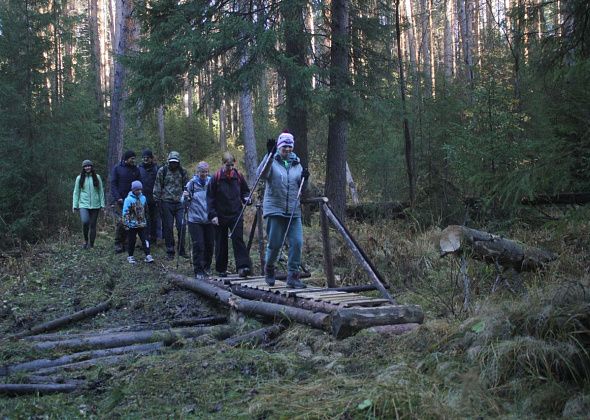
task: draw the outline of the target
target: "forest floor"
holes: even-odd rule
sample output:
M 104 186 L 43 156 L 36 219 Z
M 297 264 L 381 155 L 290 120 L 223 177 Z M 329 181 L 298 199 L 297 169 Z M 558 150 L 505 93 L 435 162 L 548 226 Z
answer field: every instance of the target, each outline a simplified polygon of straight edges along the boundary
M 230 347 L 213 333 L 196 339 L 178 339 L 156 353 L 130 356 L 119 363 L 59 373 L 65 379 L 83 380 L 85 386 L 71 393 L 44 395 L 0 396 L 1 418 L 139 418 L 170 417 L 193 418 L 549 418 L 560 417 L 585 418 L 590 410 L 590 227 L 587 209 L 549 225 L 514 229 L 505 235 L 532 245 L 545 247 L 559 254 L 559 259 L 542 273 L 523 274 L 520 279 L 527 291 L 517 295 L 505 289 L 491 293 L 496 274 L 490 266 L 469 260 L 468 270 L 473 282 L 473 300 L 468 311 L 462 308 L 463 298 L 457 260 L 437 256 L 437 228 L 419 230 L 404 221 L 393 221 L 378 225 L 354 224 L 349 227 L 389 282 L 399 303 L 422 305 L 426 320 L 418 329 L 400 336 L 363 332 L 339 341 L 328 333 L 294 324 L 274 340 L 262 346 Z M 103 219 L 95 249 L 80 249 L 80 234 L 64 231 L 53 240 L 2 254 L 0 269 L 0 365 L 7 366 L 35 359 L 58 357 L 68 352 L 36 349 L 31 340 L 9 340 L 9 336 L 37 324 L 84 309 L 110 298 L 113 303 L 108 311 L 61 329 L 58 333 L 68 334 L 130 326 L 139 329 L 163 328 L 173 320 L 228 314 L 226 309 L 170 284 L 166 274 L 173 271 L 192 275 L 189 260 L 165 261 L 163 246 L 154 247 L 155 264 L 144 264 L 142 250 L 135 251 L 140 263 L 131 267 L 123 254 L 113 254 L 111 226 Z M 342 243 L 334 239 L 334 259 L 341 284 L 368 283 Z M 305 231 L 304 258 L 316 283 L 321 276 L 321 248 L 319 227 L 316 220 Z M 234 326 L 239 333 L 266 326 L 263 319 L 247 318 Z M 2 377 L 2 383 L 28 383 L 27 372 Z

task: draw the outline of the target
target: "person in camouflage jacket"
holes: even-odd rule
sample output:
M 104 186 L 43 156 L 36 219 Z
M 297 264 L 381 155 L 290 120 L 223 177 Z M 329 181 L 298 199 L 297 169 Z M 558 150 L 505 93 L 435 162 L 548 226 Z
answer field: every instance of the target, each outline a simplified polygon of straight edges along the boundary
M 162 220 L 163 235 L 165 240 L 167 256 L 169 259 L 173 259 L 175 254 L 174 224 L 176 224 L 178 235 L 178 251 L 181 256 L 187 257 L 183 240 L 186 235 L 182 232 L 185 228 L 183 225 L 184 211 L 184 207 L 181 198 L 183 194 L 184 188 L 188 181 L 187 173 L 180 164 L 180 154 L 175 151 L 171 151 L 168 156 L 168 163 L 158 170 L 153 191 L 153 197 L 159 208 Z

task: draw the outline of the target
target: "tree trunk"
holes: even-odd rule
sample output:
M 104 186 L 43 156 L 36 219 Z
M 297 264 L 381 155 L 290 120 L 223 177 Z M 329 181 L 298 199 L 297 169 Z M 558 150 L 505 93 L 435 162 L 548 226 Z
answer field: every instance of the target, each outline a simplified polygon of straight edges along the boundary
M 68 339 L 59 341 L 43 342 L 36 343 L 35 347 L 43 350 L 61 348 L 69 348 L 73 349 L 90 348 L 96 349 L 101 348 L 108 348 L 125 346 L 138 343 L 148 343 L 160 341 L 169 342 L 175 341 L 181 337 L 197 337 L 218 330 L 226 328 L 224 325 L 219 327 L 210 327 L 184 328 L 164 330 L 151 330 L 127 332 L 79 338 Z
M 89 15 L 90 39 L 92 55 L 92 62 L 94 70 L 95 84 L 95 95 L 98 107 L 99 115 L 99 119 L 102 120 L 104 113 L 104 105 L 102 81 L 103 76 L 102 71 L 102 64 L 101 45 L 98 14 L 98 0 L 89 0 Z
M 224 341 L 227 345 L 234 347 L 243 345 L 254 346 L 266 343 L 280 334 L 284 331 L 286 327 L 281 323 L 272 326 L 259 329 L 237 337 L 233 337 L 229 338 Z
M 7 376 L 19 372 L 29 372 L 49 368 L 67 365 L 82 361 L 110 356 L 139 352 L 152 352 L 157 351 L 163 348 L 164 344 L 160 342 L 135 345 L 98 350 L 85 351 L 59 357 L 55 359 L 42 359 L 34 360 L 0 368 L 0 375 Z
M 55 393 L 72 392 L 80 388 L 80 386 L 76 384 L 55 384 L 0 384 L 0 394 L 14 395 L 37 394 L 46 394 Z
M 227 130 L 226 126 L 227 122 L 227 116 L 226 99 L 222 96 L 219 111 L 219 142 L 220 150 L 223 152 L 227 151 Z
M 328 130 L 328 146 L 326 162 L 326 175 L 325 194 L 329 199 L 335 213 L 341 220 L 345 220 L 346 194 L 346 172 L 349 105 L 346 103 L 349 87 L 349 70 L 348 66 L 349 32 L 348 24 L 349 14 L 349 0 L 332 0 L 331 11 L 330 91 L 335 101 L 332 112 L 329 117 Z
M 514 268 L 517 272 L 526 271 L 531 271 L 543 268 L 547 264 L 558 257 L 551 252 L 543 249 L 530 247 L 496 235 L 456 225 L 452 225 L 443 230 L 439 243 L 441 254 L 442 256 L 452 253 L 458 253 L 464 251 L 468 248 L 474 258 L 482 260 L 488 263 L 496 263 L 506 268 Z
M 343 308 L 338 310 L 333 316 L 333 334 L 338 338 L 344 338 L 350 336 L 363 329 L 371 327 L 400 324 L 419 323 L 423 323 L 424 315 L 419 306 L 413 305 L 396 305 L 394 306 L 390 305 L 388 306 L 369 308 Z
M 193 115 L 193 86 L 190 78 L 187 73 L 184 78 L 184 84 L 183 89 L 184 91 L 183 98 L 185 117 L 192 121 Z
M 101 312 L 108 310 L 111 305 L 111 301 L 108 300 L 96 306 L 82 310 L 67 316 L 61 317 L 57 319 L 34 326 L 27 330 L 15 335 L 14 338 L 21 338 L 27 335 L 39 334 L 48 331 L 54 330 L 71 323 L 74 322 L 91 317 Z
M 399 0 L 395 0 L 397 46 L 398 52 L 398 64 L 400 80 L 400 90 L 402 106 L 404 140 L 406 165 L 408 180 L 410 204 L 412 207 L 415 202 L 415 178 L 413 142 L 411 137 L 406 108 L 406 91 L 402 52 L 401 49 L 401 36 Z
M 160 105 L 156 110 L 156 116 L 158 133 L 160 149 L 160 156 L 165 157 L 166 155 L 165 131 L 165 119 L 164 106 Z
M 106 173 L 110 173 L 110 169 L 116 165 L 122 157 L 123 145 L 123 136 L 125 125 L 124 103 L 126 95 L 125 92 L 126 88 L 125 84 L 126 70 L 120 59 L 116 58 L 114 68 L 114 78 L 112 95 L 111 100 L 111 113 L 109 139 L 107 153 L 107 169 Z M 118 27 L 115 51 L 117 57 L 126 55 L 130 41 L 129 37 L 131 30 L 131 26 L 132 0 L 117 0 L 117 18 L 116 27 Z
M 356 186 L 349 167 L 348 162 L 346 164 L 346 173 L 347 183 L 350 190 L 351 196 L 352 201 L 355 205 L 359 203 L 359 199 L 357 189 L 356 191 Z
M 329 324 L 330 318 L 328 314 L 314 313 L 311 311 L 278 304 L 252 301 L 247 299 L 243 299 L 233 293 L 204 281 L 196 281 L 179 275 L 169 274 L 168 276 L 172 282 L 179 286 L 201 294 L 229 306 L 241 313 L 261 315 L 275 319 L 290 319 L 320 329 L 329 330 L 330 326 Z
M 308 141 L 307 137 L 308 127 L 309 93 L 311 84 L 307 69 L 306 51 L 309 44 L 309 40 L 306 31 L 304 19 L 306 0 L 281 1 L 281 13 L 284 21 L 285 49 L 285 54 L 289 64 L 280 70 L 286 85 L 286 105 L 287 127 L 295 139 L 295 150 L 304 168 L 309 168 Z

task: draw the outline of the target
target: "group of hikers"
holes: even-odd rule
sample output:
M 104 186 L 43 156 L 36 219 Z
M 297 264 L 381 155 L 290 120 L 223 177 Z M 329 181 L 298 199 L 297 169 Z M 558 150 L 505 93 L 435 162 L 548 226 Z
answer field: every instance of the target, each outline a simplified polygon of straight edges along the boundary
M 252 266 L 243 237 L 243 208 L 252 204 L 250 188 L 245 178 L 235 167 L 236 158 L 229 151 L 223 154 L 221 168 L 211 175 L 209 164 L 204 161 L 198 163 L 193 177 L 189 179 L 187 172 L 180 164 L 180 154 L 175 151 L 169 152 L 166 165 L 158 167 L 151 151 L 147 149 L 142 152 L 142 163 L 137 167 L 135 151 L 126 151 L 120 163 L 112 169 L 110 179 L 111 206 L 116 215 L 115 252 L 120 253 L 127 249 L 127 262 L 137 264 L 134 254 L 136 239 L 138 235 L 145 253 L 145 262 L 153 263 L 150 244 L 157 244 L 158 224 L 160 220 L 168 259 L 175 259 L 175 253 L 189 259 L 185 249 L 184 236 L 186 224 L 192 241 L 192 261 L 196 279 L 206 279 L 211 273 L 212 258 L 215 252 L 215 270 L 219 277 L 226 277 L 228 266 L 228 237 L 231 238 L 237 272 L 240 277 L 246 277 L 252 273 Z M 274 140 L 267 141 L 267 154 L 257 169 L 257 180 L 264 179 L 266 183 L 263 204 L 263 216 L 267 223 L 266 229 L 268 240 L 264 261 L 265 282 L 272 287 L 275 283 L 275 267 L 284 242 L 289 243 L 287 287 L 306 288 L 300 277 L 300 271 L 303 236 L 299 198 L 309 176 L 294 151 L 294 136 L 285 131 Z M 94 247 L 98 215 L 101 208 L 105 208 L 105 194 L 102 179 L 96 172 L 91 160 L 83 160 L 81 173 L 75 180 L 72 211 L 79 211 L 84 237 L 83 249 Z M 174 225 L 177 231 L 178 245 L 175 240 Z

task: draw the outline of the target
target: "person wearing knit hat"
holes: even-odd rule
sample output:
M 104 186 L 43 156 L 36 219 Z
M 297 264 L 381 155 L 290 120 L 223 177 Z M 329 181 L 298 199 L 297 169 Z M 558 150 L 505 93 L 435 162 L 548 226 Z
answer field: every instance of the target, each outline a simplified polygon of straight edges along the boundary
M 145 262 L 152 263 L 154 260 L 150 253 L 150 243 L 146 236 L 145 228 L 147 223 L 145 209 L 147 201 L 142 192 L 143 186 L 140 180 L 134 180 L 131 185 L 131 189 L 124 201 L 122 212 L 123 222 L 127 231 L 127 245 L 128 257 L 127 259 L 130 264 L 137 264 L 134 255 L 136 237 L 139 236 L 145 255 Z
M 153 191 L 157 174 L 159 168 L 155 161 L 153 153 L 150 149 L 144 149 L 142 153 L 142 162 L 139 166 L 139 169 L 143 186 L 143 194 L 145 195 L 147 202 L 145 210 L 146 210 L 147 222 L 146 230 L 150 243 L 155 246 L 157 244 L 158 234 L 158 223 L 160 223 L 160 217 L 157 204 L 153 196 Z
M 158 203 L 162 220 L 162 226 L 168 260 L 174 259 L 175 253 L 178 250 L 179 255 L 188 258 L 185 249 L 185 234 L 186 228 L 184 225 L 184 204 L 181 200 L 183 195 L 184 188 L 189 179 L 186 171 L 180 164 L 180 154 L 175 151 L 171 151 L 168 156 L 167 164 L 158 169 L 154 185 L 153 194 L 153 198 Z M 176 243 L 174 235 L 174 226 L 175 224 L 178 236 L 178 245 L 176 248 Z
M 211 267 L 212 261 L 214 242 L 214 231 L 213 226 L 208 218 L 207 205 L 207 189 L 211 179 L 209 172 L 209 166 L 207 162 L 201 161 L 196 167 L 196 171 L 194 176 L 186 185 L 183 195 L 183 202 L 188 202 L 188 229 L 191 237 L 192 245 L 192 253 L 194 273 L 196 279 L 201 280 L 207 278 Z
M 87 159 L 82 162 L 82 170 L 75 180 L 72 205 L 73 212 L 79 211 L 83 229 L 84 242 L 83 249 L 87 249 L 93 247 L 95 243 L 97 222 L 100 209 L 105 208 L 105 200 L 103 184 L 101 177 L 95 171 L 92 161 Z
M 119 253 L 124 251 L 127 238 L 127 233 L 121 217 L 124 200 L 130 191 L 132 182 L 141 179 L 141 174 L 135 162 L 136 156 L 134 150 L 128 150 L 123 154 L 122 161 L 112 169 L 110 180 L 111 180 L 111 208 L 117 219 L 117 223 L 115 235 L 115 252 Z
M 279 149 L 282 147 L 289 147 L 294 148 L 294 139 L 293 135 L 287 132 L 282 132 L 277 139 L 277 149 Z
M 237 272 L 243 278 L 251 273 L 251 262 L 243 238 L 243 219 L 241 215 L 243 205 L 249 205 L 248 198 L 250 194 L 250 189 L 243 175 L 234 167 L 236 159 L 230 152 L 225 152 L 222 157 L 223 166 L 216 172 L 209 184 L 207 195 L 208 218 L 215 227 L 215 268 L 221 278 L 227 276 L 229 250 L 228 245 L 228 233 L 232 232 L 231 238 Z
M 263 203 L 263 216 L 267 222 L 268 241 L 265 256 L 265 281 L 270 286 L 275 285 L 275 265 L 279 257 L 283 243 L 286 239 L 289 245 L 287 287 L 296 288 L 303 288 L 307 287 L 300 279 L 300 272 L 303 235 L 299 197 L 299 193 L 305 187 L 308 176 L 308 172 L 302 167 L 299 157 L 292 151 L 295 143 L 293 135 L 287 132 L 282 132 L 276 139 L 276 150 L 271 139 L 267 144 L 267 148 L 272 157 L 270 161 L 264 161 L 259 165 L 257 173 L 266 181 Z

